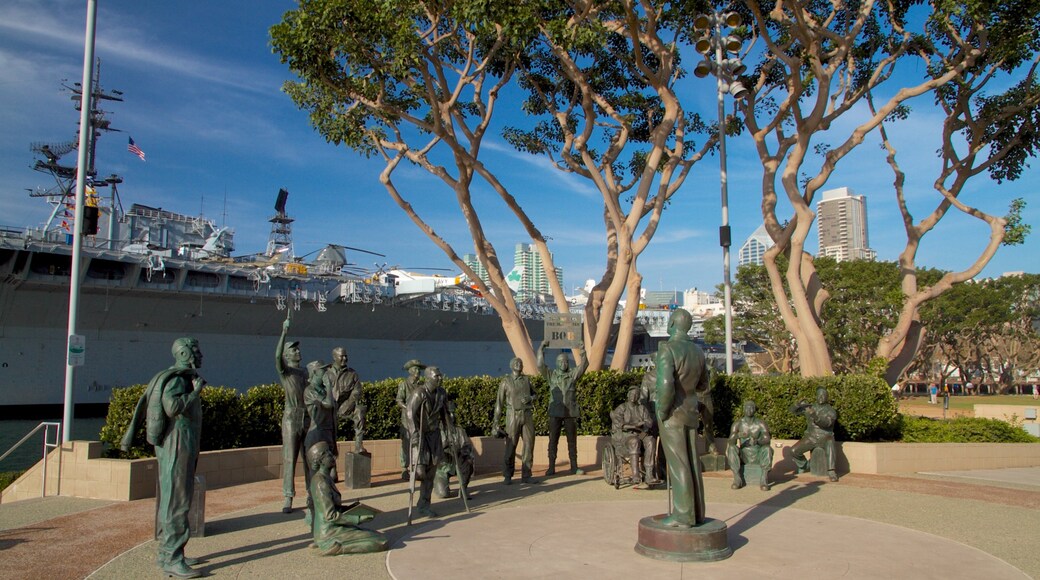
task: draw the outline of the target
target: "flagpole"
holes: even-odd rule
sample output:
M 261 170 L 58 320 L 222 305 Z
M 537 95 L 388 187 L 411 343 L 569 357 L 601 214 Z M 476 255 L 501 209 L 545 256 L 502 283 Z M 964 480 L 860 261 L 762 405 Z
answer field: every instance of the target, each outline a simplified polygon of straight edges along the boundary
M 82 227 L 85 199 L 85 191 L 90 140 L 93 136 L 93 128 L 91 124 L 91 115 L 93 95 L 93 73 L 97 4 L 96 0 L 88 0 L 87 5 L 83 68 L 81 91 L 81 111 L 76 183 L 75 188 L 75 215 L 73 227 L 73 243 L 70 278 L 70 287 L 64 401 L 64 414 L 62 430 L 62 443 L 70 443 L 73 419 L 73 394 L 75 374 L 75 367 L 70 359 L 72 337 L 76 335 L 81 276 L 81 259 L 83 235 Z

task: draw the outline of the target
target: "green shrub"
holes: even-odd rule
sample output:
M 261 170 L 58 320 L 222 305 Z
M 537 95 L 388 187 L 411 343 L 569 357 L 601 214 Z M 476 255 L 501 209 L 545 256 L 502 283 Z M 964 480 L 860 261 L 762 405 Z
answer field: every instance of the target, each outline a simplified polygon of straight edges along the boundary
M 25 470 L 18 471 L 0 472 L 0 491 L 4 490 L 13 483 L 20 477 L 25 473 Z
M 276 445 L 281 444 L 281 431 L 280 424 L 284 409 L 285 394 L 281 385 L 274 384 L 252 386 L 241 398 L 241 423 L 239 427 L 241 431 L 240 442 L 243 447 L 252 447 Z
M 219 387 L 207 386 L 201 392 L 203 430 L 200 443 L 201 450 L 231 449 L 240 446 L 240 434 L 243 418 L 240 398 L 236 390 L 228 387 Z M 99 435 L 100 440 L 108 445 L 107 456 L 112 457 L 138 458 L 154 456 L 154 449 L 145 441 L 145 430 L 143 424 L 136 433 L 129 451 L 124 454 L 119 449 L 124 434 L 130 423 L 137 403 L 144 391 L 146 385 L 134 385 L 129 387 L 113 389 L 105 424 L 102 428 Z
M 131 459 L 154 456 L 152 446 L 146 442 L 144 429 L 139 429 L 135 435 L 128 453 L 122 455 L 119 450 L 122 439 L 130 423 L 137 403 L 144 392 L 146 385 L 135 385 L 124 388 L 112 388 L 106 421 L 100 430 L 99 439 L 107 445 L 106 454 L 111 457 L 123 457 Z
M 201 392 L 202 430 L 200 444 L 200 450 L 204 451 L 236 448 L 240 446 L 240 437 L 243 423 L 242 398 L 234 388 L 219 386 L 221 387 L 206 386 Z
M 912 416 L 901 416 L 902 442 L 913 442 L 941 443 L 945 442 L 958 443 L 973 442 L 984 443 L 1031 443 L 1040 442 L 1038 438 L 1027 433 L 1022 429 L 996 419 L 965 417 L 944 420 Z
M 839 415 L 836 433 L 839 440 L 856 441 L 884 439 L 898 432 L 894 401 L 885 382 L 875 377 L 852 376 L 805 379 L 794 375 L 766 377 L 737 374 L 732 376 L 716 375 L 712 377 L 716 435 L 725 437 L 745 398 L 755 400 L 759 408 L 759 414 L 769 425 L 774 438 L 800 438 L 805 431 L 805 418 L 789 413 L 789 407 L 800 399 L 814 400 L 816 386 L 825 386 Z M 202 392 L 203 418 L 202 450 L 281 444 L 280 422 L 284 406 L 284 394 L 279 384 L 255 386 L 242 395 L 227 387 L 208 387 Z M 610 412 L 624 401 L 628 387 L 641 383 L 644 373 L 605 370 L 585 373 L 577 385 L 577 395 L 582 414 L 578 430 L 581 435 L 608 435 L 610 431 Z M 490 435 L 496 395 L 502 377 L 483 376 L 445 378 L 444 387 L 455 402 L 457 421 L 472 436 Z M 400 411 L 395 400 L 399 379 L 387 379 L 363 384 L 366 413 L 366 440 L 393 439 L 399 437 Z M 145 386 L 138 385 L 113 391 L 107 420 L 101 431 L 101 439 L 116 451 Z M 537 397 L 533 415 L 536 434 L 542 437 L 548 433 L 548 385 L 542 377 L 530 378 Z M 154 455 L 141 428 L 127 457 L 134 458 Z M 340 421 L 340 438 L 347 441 L 354 439 L 353 422 L 347 418 Z
M 725 437 L 734 418 L 740 416 L 743 400 L 754 400 L 758 408 L 758 416 L 766 422 L 773 437 L 780 439 L 798 439 L 804 434 L 806 425 L 804 416 L 792 414 L 789 407 L 801 400 L 814 402 L 817 387 L 826 387 L 832 404 L 838 412 L 838 420 L 834 435 L 840 441 L 872 441 L 892 439 L 897 433 L 897 407 L 884 380 L 876 377 L 857 375 L 805 378 L 794 375 L 764 376 L 738 375 L 718 375 L 713 377 L 714 427 L 717 436 Z

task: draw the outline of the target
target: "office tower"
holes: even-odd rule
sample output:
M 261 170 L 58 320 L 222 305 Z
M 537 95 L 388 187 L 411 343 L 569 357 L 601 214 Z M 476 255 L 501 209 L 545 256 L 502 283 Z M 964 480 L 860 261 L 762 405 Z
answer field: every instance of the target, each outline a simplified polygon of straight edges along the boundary
M 476 254 L 467 254 L 462 257 L 464 263 L 472 269 L 477 275 L 480 280 L 487 284 L 489 280 L 487 271 L 483 264 L 478 260 Z
M 518 284 L 514 288 L 519 299 L 524 300 L 532 298 L 538 295 L 550 295 L 550 286 L 549 279 L 545 274 L 541 257 L 533 245 L 520 243 L 516 245 L 515 249 L 513 270 L 507 278 L 507 281 L 513 280 L 515 276 L 519 276 Z M 555 268 L 555 274 L 562 286 L 562 268 Z M 510 282 L 510 287 L 513 288 L 514 284 Z
M 738 267 L 747 264 L 763 265 L 763 258 L 766 251 L 775 245 L 762 224 L 751 234 L 740 248 L 738 254 Z
M 817 204 L 817 216 L 819 247 L 819 255 L 832 257 L 839 261 L 862 259 L 872 260 L 876 258 L 876 252 L 869 248 L 868 240 L 865 195 L 855 195 L 849 188 L 843 187 L 822 192 L 820 200 Z

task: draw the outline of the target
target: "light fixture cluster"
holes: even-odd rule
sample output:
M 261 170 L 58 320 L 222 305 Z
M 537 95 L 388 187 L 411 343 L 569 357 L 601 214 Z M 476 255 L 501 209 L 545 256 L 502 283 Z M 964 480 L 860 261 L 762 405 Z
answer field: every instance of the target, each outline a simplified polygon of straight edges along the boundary
M 737 56 L 742 46 L 740 38 L 732 34 L 732 29 L 742 25 L 742 18 L 736 12 L 715 12 L 711 14 L 701 14 L 694 19 L 694 28 L 699 36 L 694 45 L 696 51 L 704 55 L 704 60 L 695 67 L 694 74 L 701 79 L 713 74 L 719 78 L 719 92 L 731 94 L 735 99 L 743 99 L 747 94 L 747 89 L 737 78 L 746 71 L 746 67 Z

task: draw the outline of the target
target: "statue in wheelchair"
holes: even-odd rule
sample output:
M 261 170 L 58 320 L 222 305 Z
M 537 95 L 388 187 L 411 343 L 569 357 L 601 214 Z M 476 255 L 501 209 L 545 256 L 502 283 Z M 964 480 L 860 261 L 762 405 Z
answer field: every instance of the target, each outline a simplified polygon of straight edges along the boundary
M 655 423 L 653 416 L 647 406 L 641 402 L 640 386 L 636 385 L 628 390 L 626 401 L 613 410 L 611 414 L 612 426 L 611 442 L 603 449 L 602 468 L 605 481 L 617 489 L 623 484 L 639 485 L 644 482 L 650 487 L 661 483 L 657 476 L 657 438 L 654 433 Z M 624 467 L 628 466 L 627 475 Z

